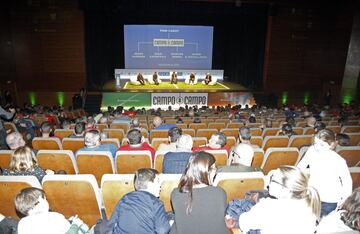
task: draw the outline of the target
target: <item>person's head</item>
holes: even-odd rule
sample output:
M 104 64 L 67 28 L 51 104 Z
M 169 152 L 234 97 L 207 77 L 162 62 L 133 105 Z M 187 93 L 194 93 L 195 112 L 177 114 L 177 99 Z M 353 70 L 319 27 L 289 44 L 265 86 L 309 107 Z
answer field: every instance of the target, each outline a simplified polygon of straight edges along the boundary
M 336 135 L 336 140 L 338 145 L 343 146 L 350 146 L 350 139 L 349 135 L 343 133 L 339 133 L 337 134 Z
M 27 171 L 33 169 L 33 167 L 37 165 L 37 160 L 32 151 L 29 147 L 25 146 L 22 146 L 15 150 L 12 154 L 9 165 L 9 169 L 12 171 Z
M 239 130 L 239 136 L 241 141 L 250 141 L 251 137 L 251 132 L 249 127 L 244 127 L 246 126 L 242 127 Z
M 75 128 L 74 131 L 75 129 L 75 134 L 80 135 L 84 133 L 85 129 L 85 123 L 83 122 L 78 122 L 75 124 Z
M 52 131 L 52 125 L 47 121 L 46 121 L 42 123 L 41 126 L 41 132 L 43 136 L 49 136 Z
M 84 137 L 85 145 L 85 146 L 89 148 L 93 148 L 98 146 L 100 145 L 100 141 L 101 137 L 100 136 L 100 132 L 97 130 L 90 130 L 86 132 Z
M 176 148 L 178 149 L 182 149 L 191 150 L 193 146 L 193 141 L 191 136 L 187 134 L 184 134 L 182 135 L 177 139 L 176 144 Z
M 282 129 L 283 134 L 286 135 L 290 135 L 294 132 L 293 131 L 292 125 L 287 123 L 288 124 L 283 124 Z
M 322 122 L 316 122 L 314 126 L 315 133 L 320 132 L 318 131 L 322 130 L 326 128 L 326 125 Z
M 182 134 L 182 129 L 181 129 L 177 127 L 173 127 L 168 130 L 169 141 L 172 143 L 177 141 Z
M 127 134 L 128 143 L 131 145 L 136 145 L 141 144 L 142 140 L 142 135 L 140 130 L 138 129 L 131 129 Z
M 241 164 L 247 166 L 251 166 L 254 154 L 254 151 L 251 145 L 247 144 L 238 144 L 232 152 L 234 154 L 232 158 L 233 159 L 232 164 Z
M 44 191 L 40 189 L 32 187 L 22 189 L 16 196 L 15 199 L 15 207 L 17 211 L 26 216 L 50 211 L 49 210 L 49 205 L 46 199 Z
M 323 129 L 316 133 L 314 137 L 314 146 L 318 149 L 334 149 L 336 146 L 336 141 L 335 134 L 332 130 L 328 129 Z
M 139 128 L 140 126 L 140 122 L 138 118 L 133 118 L 135 119 L 132 119 L 131 123 L 131 127 L 134 128 Z
M 63 120 L 62 124 L 61 125 L 62 129 L 66 129 L 66 130 L 70 129 L 70 124 L 71 126 L 70 121 L 67 120 Z
M 225 134 L 221 132 L 216 132 L 218 133 L 214 133 L 211 137 L 209 141 L 209 146 L 212 148 L 221 148 L 225 146 L 226 144 L 227 138 Z
M 155 128 L 159 127 L 162 123 L 162 120 L 159 116 L 155 116 L 153 120 L 153 124 L 154 128 Z
M 20 147 L 25 146 L 26 143 L 25 142 L 23 139 L 22 135 L 18 132 L 13 132 L 9 134 L 8 134 L 6 138 L 6 142 L 7 144 L 11 150 L 15 150 Z
M 108 124 L 108 117 L 107 116 L 103 116 L 99 119 L 98 123 L 101 124 Z
M 320 215 L 320 200 L 319 195 L 316 189 L 308 184 L 309 179 L 307 175 L 298 168 L 293 166 L 281 166 L 280 168 L 276 169 L 270 178 L 269 191 L 270 194 L 278 199 L 298 199 L 296 200 L 304 199 L 309 207 L 312 209 L 313 214 L 319 217 Z
M 306 122 L 307 126 L 314 127 L 316 122 L 316 118 L 312 116 L 307 118 L 306 117 Z
M 134 186 L 136 191 L 143 190 L 147 191 L 153 194 L 154 196 L 159 197 L 160 193 L 160 188 L 161 186 L 157 170 L 148 168 L 142 168 L 144 169 L 140 169 L 135 172 L 134 182 Z
M 341 219 L 344 223 L 346 225 L 352 229 L 355 230 L 360 231 L 360 188 L 356 188 L 353 192 L 345 201 L 341 206 L 341 210 L 344 211 L 341 215 Z
M 187 166 L 181 177 L 178 187 L 181 193 L 188 193 L 188 200 L 186 212 L 190 215 L 192 208 L 192 195 L 193 187 L 197 185 L 212 185 L 213 180 L 216 173 L 215 160 L 214 156 L 212 154 L 202 151 L 194 152 L 189 159 Z

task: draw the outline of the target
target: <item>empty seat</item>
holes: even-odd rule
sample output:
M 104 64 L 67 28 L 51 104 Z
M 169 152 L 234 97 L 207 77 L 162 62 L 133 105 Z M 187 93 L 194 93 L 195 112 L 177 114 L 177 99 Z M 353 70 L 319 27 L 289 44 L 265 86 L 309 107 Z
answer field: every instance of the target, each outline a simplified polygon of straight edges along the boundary
M 114 174 L 115 172 L 115 167 L 113 158 L 111 153 L 106 151 L 79 151 L 76 156 L 76 160 L 79 172 L 79 174 L 90 174 L 94 175 L 99 185 L 100 185 L 102 176 L 105 174 Z
M 54 134 L 54 136 L 59 138 L 60 139 L 66 138 L 75 133 L 73 129 L 55 129 Z
M 310 145 L 312 144 L 313 138 L 311 135 L 294 135 L 290 137 L 288 146 L 291 147 L 295 147 L 299 149 L 303 146 Z
M 286 136 L 266 136 L 264 139 L 262 147 L 264 150 L 265 152 L 268 148 L 273 147 L 287 147 L 289 142 L 289 138 Z
M 120 144 L 119 139 L 115 138 L 108 138 L 104 139 L 101 139 L 101 144 L 111 144 L 115 145 L 118 149 L 120 146 Z
M 151 144 L 152 148 L 156 151 L 158 148 L 160 144 L 169 144 L 169 138 L 153 138 L 151 142 Z
M 191 137 L 195 137 L 195 130 L 190 128 L 186 129 L 182 129 L 182 134 L 187 134 L 191 136 Z
M 60 170 L 64 170 L 67 174 L 77 174 L 78 172 L 77 163 L 76 165 L 76 160 L 72 151 L 68 150 L 40 150 L 37 154 L 37 159 L 40 166 L 41 167 L 45 169 L 50 169 L 56 172 Z
M 315 134 L 315 131 L 313 127 L 307 127 L 305 128 L 304 129 L 304 135 L 311 135 Z
M 252 136 L 250 140 L 250 141 L 252 145 L 256 145 L 260 148 L 261 148 L 263 143 L 263 139 L 262 136 Z
M 271 170 L 276 169 L 283 165 L 295 165 L 298 160 L 299 154 L 299 152 L 297 148 L 270 148 L 266 150 L 263 162 L 261 166 L 265 175 Z
M 360 142 L 360 133 L 347 133 L 347 134 L 350 138 L 350 145 L 353 146 L 357 146 Z
M 69 150 L 73 152 L 74 154 L 80 149 L 84 147 L 85 147 L 85 145 L 84 138 L 63 138 L 62 141 L 63 149 L 65 150 Z
M 125 133 L 124 135 L 124 130 L 122 129 L 104 129 L 103 132 L 108 134 L 108 137 L 111 138 L 115 138 L 119 139 L 119 142 L 121 142 L 124 137 Z
M 251 190 L 257 190 L 264 189 L 265 184 L 265 180 L 263 172 L 245 172 L 243 173 L 218 173 L 214 182 L 214 185 L 220 187 L 224 189 L 227 195 L 227 202 L 228 202 L 234 199 L 244 199 L 245 193 Z
M 215 164 L 218 166 L 226 165 L 227 163 L 228 158 L 228 154 L 227 150 L 222 149 L 220 150 L 204 150 L 207 152 L 213 155 L 214 156 L 216 160 Z
M 59 150 L 63 149 L 61 144 L 60 139 L 53 137 L 46 138 L 40 137 L 35 137 L 34 139 L 33 137 L 32 144 L 33 148 L 37 150 Z
M 165 210 L 168 212 L 172 211 L 171 200 L 171 194 L 173 190 L 173 189 L 177 188 L 181 177 L 181 174 L 160 174 L 161 188 L 160 195 L 160 199 L 164 204 Z
M 106 174 L 102 176 L 101 185 L 101 192 L 103 199 L 105 211 L 107 219 L 111 219 L 110 218 L 119 200 L 126 194 L 130 192 L 134 191 L 134 174 Z
M 256 168 L 260 168 L 263 162 L 264 158 L 264 153 L 263 149 L 259 148 L 254 148 L 254 154 L 253 159 L 251 165 L 251 166 Z
M 110 125 L 110 129 L 122 129 L 123 131 L 123 132 L 127 133 L 128 129 L 129 131 L 130 125 L 129 123 L 113 123 L 111 124 Z
M 16 210 L 15 209 L 14 200 L 17 194 L 23 189 L 29 187 L 33 187 L 40 188 L 41 190 L 41 185 L 38 180 L 35 176 L 0 176 L 0 213 L 5 216 L 10 216 L 14 218 L 17 218 Z
M 156 169 L 160 174 L 162 171 L 162 167 L 164 156 L 167 152 L 158 151 L 157 150 L 155 154 L 154 165 L 154 169 Z
M 226 146 L 230 148 L 230 149 L 237 144 L 237 142 L 236 138 L 232 136 L 229 136 L 227 137 Z
M 150 142 L 151 142 L 153 138 L 168 138 L 168 130 L 151 130 L 150 135 Z
M 265 139 L 266 136 L 277 136 L 275 135 L 279 132 L 277 131 L 280 131 L 280 128 L 266 128 L 263 130 L 262 137 Z
M 303 135 L 304 129 L 301 127 L 293 127 L 293 131 L 298 135 Z
M 360 187 L 360 167 L 349 167 L 349 170 L 352 178 L 353 186 L 353 190 Z
M 226 124 L 221 122 L 209 122 L 208 124 L 208 128 L 211 129 L 217 129 L 217 131 L 219 131 L 224 128 L 225 128 Z
M 135 171 L 141 168 L 152 168 L 152 161 L 151 152 L 147 150 L 139 151 L 123 151 L 119 150 L 116 154 L 116 169 L 117 173 L 122 174 L 130 174 L 135 173 Z
M 331 130 L 335 133 L 337 134 L 340 133 L 341 129 L 341 126 L 326 126 L 327 129 Z
M 206 137 L 193 137 L 193 147 L 206 145 L 207 143 L 208 142 Z
M 234 128 L 238 129 L 242 127 L 243 126 L 245 125 L 242 123 L 236 123 L 232 122 L 234 123 L 228 123 L 226 127 L 227 128 Z
M 207 124 L 205 123 L 190 123 L 189 126 L 189 128 L 194 129 L 196 131 L 199 129 L 205 129 L 207 128 Z
M 262 136 L 262 129 L 257 127 L 253 127 L 255 128 L 250 128 L 251 137 L 252 136 Z
M 358 165 L 360 161 L 360 146 L 349 146 L 345 147 L 337 147 L 335 151 L 345 159 L 348 166 L 349 167 L 353 167 Z
M 341 133 L 360 133 L 360 126 L 356 125 L 357 126 L 343 126 L 341 129 Z
M 5 169 L 3 168 L 8 168 L 9 166 L 10 161 L 12 156 L 13 151 L 11 150 L 0 150 L 0 168 Z
M 198 129 L 196 135 L 196 137 L 205 137 L 209 140 L 213 134 L 218 132 L 218 130 L 216 129 Z
M 225 129 L 221 129 L 220 132 L 223 132 L 227 137 L 231 136 L 236 138 L 237 140 L 239 137 L 239 129 L 231 128 L 223 128 Z

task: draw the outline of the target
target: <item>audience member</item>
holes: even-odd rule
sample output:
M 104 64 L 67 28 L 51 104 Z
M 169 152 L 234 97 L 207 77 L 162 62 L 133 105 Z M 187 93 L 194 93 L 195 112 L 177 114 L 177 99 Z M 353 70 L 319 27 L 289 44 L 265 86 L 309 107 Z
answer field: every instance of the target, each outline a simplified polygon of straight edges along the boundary
M 168 134 L 169 144 L 163 144 L 165 143 L 160 144 L 157 150 L 157 151 L 162 152 L 167 152 L 176 150 L 176 143 L 179 138 L 182 134 L 182 129 L 181 129 L 177 127 L 174 127 L 169 129 Z
M 15 219 L 10 217 L 6 217 L 0 213 L 0 233 L 3 234 L 17 234 L 18 220 Z
M 43 170 L 38 164 L 37 160 L 35 156 L 29 147 L 25 146 L 16 149 L 13 153 L 10 160 L 9 167 L 8 169 L 4 169 L 3 171 L 3 175 L 20 176 L 18 175 L 24 176 L 28 176 L 29 175 L 34 176 L 39 180 L 40 184 L 43 178 L 46 174 L 54 174 L 54 172 L 50 170 Z
M 226 147 L 227 138 L 225 134 L 221 132 L 216 132 L 218 133 L 214 133 L 211 137 L 208 144 L 203 146 L 201 146 L 193 147 L 193 151 L 197 151 L 212 150 L 221 150 L 223 149 L 227 151 L 228 155 L 230 155 L 230 149 L 227 145 Z
M 25 141 L 24 141 L 23 137 L 20 133 L 16 132 L 11 132 L 13 133 L 8 134 L 6 138 L 6 142 L 8 146 L 11 150 L 15 150 L 26 145 Z
M 121 146 L 118 150 L 121 151 L 142 151 L 146 150 L 150 151 L 152 156 L 152 160 L 154 160 L 155 152 L 155 150 L 146 142 L 145 141 L 139 129 L 132 129 L 127 133 L 127 137 L 128 143 L 129 144 Z
M 176 125 L 174 124 L 167 124 L 163 123 L 162 119 L 160 118 L 162 117 L 156 116 L 155 116 L 153 120 L 153 126 L 154 126 L 153 130 L 167 130 L 171 128 L 176 127 Z
M 356 188 L 353 192 L 345 201 L 339 208 L 323 218 L 319 224 L 317 228 L 317 233 L 333 233 L 349 231 L 353 230 L 358 231 L 355 233 L 360 233 L 360 188 Z
M 64 119 L 61 125 L 61 128 L 67 130 L 69 130 L 71 125 L 70 121 L 69 121 L 65 119 L 65 121 Z
M 44 191 L 40 189 L 36 188 L 29 187 L 21 190 L 17 195 L 15 199 L 15 204 L 16 210 L 26 217 L 20 220 L 18 224 L 18 234 L 43 234 L 50 233 L 54 234 L 67 233 L 88 233 L 89 227 L 81 221 L 78 217 L 73 217 L 68 220 L 60 213 L 54 212 L 49 211 L 49 204 L 46 198 Z
M 315 133 L 320 132 L 318 131 L 322 130 L 326 128 L 326 126 L 323 122 L 317 121 L 314 126 Z
M 324 129 L 315 134 L 314 139 L 314 144 L 309 148 L 304 156 L 297 166 L 301 169 L 308 172 L 310 176 L 309 183 L 318 190 L 321 200 L 321 217 L 328 214 L 332 211 L 351 194 L 352 188 L 352 179 L 347 165 L 345 160 L 333 150 L 336 146 L 335 135 L 330 129 Z
M 164 208 L 163 202 L 159 200 L 160 188 L 160 179 L 156 170 L 144 168 L 135 172 L 134 183 L 135 191 L 128 193 L 118 202 L 110 219 L 108 225 L 112 227 L 112 234 L 131 233 L 137 233 L 141 234 L 152 233 L 167 234 L 170 229 L 169 218 Z
M 101 144 L 100 142 L 101 138 L 100 133 L 98 130 L 91 130 L 87 132 L 86 132 L 84 137 L 85 147 L 82 148 L 78 150 L 76 154 L 83 151 L 109 151 L 114 158 L 116 157 L 117 148 L 115 145 L 111 144 Z
M 315 117 L 311 116 L 309 118 L 308 116 L 305 120 L 306 122 L 306 126 L 304 127 L 309 127 L 313 128 L 315 127 L 316 119 Z
M 294 135 L 298 135 L 293 131 L 292 125 L 288 123 L 285 124 L 284 123 L 281 129 L 277 134 L 277 135 L 282 136 L 288 136 L 289 138 Z
M 239 137 L 240 143 L 236 146 L 235 146 L 233 151 L 229 154 L 227 165 L 231 165 L 233 163 L 237 162 L 245 166 L 246 166 L 250 167 L 253 159 L 254 153 L 254 149 L 252 149 L 256 146 L 251 145 L 250 138 L 251 140 L 251 133 L 250 128 L 244 126 L 240 128 L 239 133 Z
M 85 123 L 83 122 L 77 122 L 74 129 L 75 133 L 72 134 L 68 137 L 71 138 L 84 138 L 85 130 Z
M 336 135 L 336 141 L 339 146 L 350 146 L 350 139 L 349 135 L 348 135 L 344 133 L 339 133 L 337 134 Z
M 10 112 L 9 112 L 5 110 L 0 106 L 0 150 L 4 150 L 8 149 L 5 139 L 7 134 L 4 126 L 3 123 L 2 119 L 10 120 L 14 116 L 15 112 L 15 109 L 10 109 Z
M 162 173 L 171 174 L 182 174 L 185 169 L 192 152 L 191 150 L 193 145 L 193 141 L 191 136 L 187 134 L 185 134 L 180 136 L 177 140 L 176 145 L 176 150 L 169 152 L 164 155 L 163 164 L 162 163 L 163 169 Z
M 171 200 L 175 215 L 175 221 L 171 229 L 171 233 L 185 234 L 192 233 L 213 233 L 215 234 L 228 233 L 224 218 L 226 206 L 226 192 L 221 188 L 212 186 L 213 179 L 216 173 L 215 158 L 210 154 L 203 151 L 199 151 L 192 154 L 193 155 L 189 158 L 189 162 L 180 180 L 178 188 L 174 189 L 171 194 Z
M 42 123 L 41 126 L 40 130 L 43 138 L 47 138 L 55 136 L 54 135 L 53 130 L 53 126 L 47 121 L 46 121 Z
M 315 188 L 308 185 L 308 177 L 299 169 L 292 166 L 281 166 L 280 168 L 274 171 L 270 178 L 269 193 L 277 199 L 267 198 L 262 199 L 247 212 L 240 215 L 239 222 L 239 226 L 243 233 L 246 233 L 250 230 L 260 230 L 261 233 L 266 233 L 289 234 L 287 233 L 297 234 L 314 233 L 318 216 L 319 218 L 320 208 L 320 203 L 319 196 Z

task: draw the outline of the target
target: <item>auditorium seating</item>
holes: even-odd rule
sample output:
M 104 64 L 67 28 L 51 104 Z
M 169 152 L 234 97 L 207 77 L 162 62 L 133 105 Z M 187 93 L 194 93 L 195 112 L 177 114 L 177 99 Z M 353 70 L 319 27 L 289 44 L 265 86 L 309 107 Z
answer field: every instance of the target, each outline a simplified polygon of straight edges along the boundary
M 115 145 L 118 149 L 120 146 L 120 144 L 119 139 L 115 138 L 108 138 L 104 139 L 101 139 L 101 144 L 111 144 Z
M 76 160 L 79 172 L 79 174 L 91 174 L 95 176 L 98 183 L 100 186 L 102 176 L 105 174 L 113 174 L 116 172 L 115 167 L 114 160 L 110 152 L 104 151 L 81 151 L 76 154 Z
M 360 133 L 347 133 L 347 134 L 350 138 L 350 145 L 353 146 L 357 146 L 360 142 Z
M 311 135 L 315 134 L 315 131 L 313 127 L 305 127 L 304 130 L 304 135 Z
M 14 123 L 10 122 L 4 122 L 4 127 L 6 130 L 6 131 L 10 130 L 12 132 L 18 132 L 18 130 Z
M 288 147 L 295 147 L 299 149 L 303 146 L 310 145 L 312 144 L 313 138 L 311 135 L 294 135 L 290 137 Z
M 266 150 L 263 162 L 261 166 L 265 175 L 267 175 L 269 171 L 278 168 L 283 165 L 296 165 L 294 164 L 298 161 L 299 153 L 299 152 L 297 148 L 270 148 Z
M 230 148 L 234 147 L 237 143 L 237 141 L 235 137 L 231 136 L 229 136 L 228 138 L 227 136 L 226 146 Z
M 151 142 L 151 144 L 152 148 L 156 151 L 158 148 L 160 144 L 169 144 L 169 138 L 165 137 L 167 138 L 159 138 L 155 137 L 157 138 L 153 138 Z
M 346 147 L 337 147 L 335 151 L 345 159 L 348 166 L 349 167 L 353 167 L 358 165 L 360 161 L 360 146 L 350 146 Z
M 206 145 L 207 143 L 208 142 L 206 137 L 193 137 L 193 147 Z
M 102 176 L 101 185 L 101 192 L 103 200 L 103 204 L 104 206 L 107 219 L 111 219 L 110 218 L 119 200 L 126 194 L 135 190 L 133 180 L 134 182 L 134 174 L 106 174 Z
M 166 153 L 167 152 L 157 151 L 156 150 L 154 161 L 154 169 L 156 169 L 160 174 L 162 171 L 162 167 L 164 156 Z
M 228 154 L 227 150 L 220 149 L 222 150 L 204 150 L 207 152 L 211 154 L 215 157 L 216 161 L 216 166 L 220 166 L 225 165 L 227 164 Z
M 84 138 L 63 138 L 62 141 L 63 149 L 65 150 L 69 150 L 73 152 L 74 154 L 80 149 L 84 147 L 85 147 L 85 145 Z
M 189 128 L 194 129 L 196 131 L 199 129 L 205 129 L 207 128 L 207 124 L 205 123 L 190 123 L 189 126 Z
M 264 159 L 264 150 L 260 148 L 254 148 L 254 154 L 251 166 L 256 168 L 260 168 Z
M 131 174 L 135 172 L 137 170 L 141 168 L 152 168 L 152 161 L 151 152 L 147 150 L 139 151 L 123 151 L 119 150 L 116 154 L 115 165 L 116 163 L 116 170 L 118 174 Z
M 73 129 L 55 129 L 54 134 L 54 136 L 60 139 L 60 140 L 64 138 L 66 138 L 75 133 Z
M 14 218 L 18 217 L 15 209 L 14 200 L 17 194 L 23 189 L 28 187 L 32 187 L 41 188 L 41 186 L 38 180 L 35 176 L 0 176 L 0 213 L 5 216 L 10 216 Z
M 253 145 L 255 145 L 259 147 L 260 149 L 262 146 L 263 142 L 263 138 L 260 136 L 252 136 L 250 140 L 250 143 Z
M 124 137 L 125 136 L 124 131 L 123 129 L 113 129 L 109 128 L 111 129 L 105 129 L 102 131 L 108 134 L 108 138 L 115 138 L 119 139 L 119 142 L 121 142 Z
M 110 125 L 110 129 L 122 129 L 124 133 L 127 133 L 130 127 L 131 126 L 127 123 L 113 123 L 111 124 Z
M 0 150 L 0 168 L 8 168 L 9 166 L 9 165 L 13 151 L 11 150 Z
M 286 136 L 266 136 L 263 141 L 262 147 L 264 150 L 265 152 L 268 148 L 273 147 L 287 147 L 289 142 L 289 138 Z
M 225 128 L 225 123 L 217 122 L 211 122 L 209 123 L 208 124 L 208 128 L 211 129 L 217 129 L 217 131 L 219 131 L 224 128 Z
M 94 225 L 98 219 L 102 219 L 101 210 L 101 198 L 99 189 L 97 184 L 96 179 L 93 175 L 47 175 L 43 178 L 42 185 L 44 192 L 45 190 L 46 197 L 52 210 L 61 213 L 66 217 L 70 217 L 77 214 L 80 219 L 90 226 Z
M 167 212 L 172 211 L 171 202 L 171 193 L 175 187 L 176 188 L 177 188 L 181 177 L 181 174 L 160 174 L 161 188 L 160 195 L 160 199 L 164 204 L 165 209 Z
M 182 134 L 187 134 L 191 136 L 191 137 L 195 137 L 195 130 L 190 128 L 186 129 L 182 129 Z
M 360 187 L 360 167 L 349 167 L 349 170 L 352 178 L 353 184 L 353 190 L 359 187 Z
M 262 133 L 262 137 L 265 139 L 268 136 L 276 136 L 276 134 L 282 129 L 278 128 L 265 128 Z
M 209 129 L 198 129 L 196 135 L 196 137 L 205 137 L 209 140 L 213 134 L 218 132 L 218 130 L 217 129 L 213 129 L 207 128 Z
M 236 138 L 236 141 L 239 137 L 239 129 L 233 128 L 224 128 L 219 131 L 223 133 L 228 137 L 230 137 L 231 136 Z
M 34 149 L 39 150 L 63 150 L 62 145 L 59 139 L 55 137 L 44 138 L 40 137 L 35 137 L 32 141 L 32 145 Z
M 356 125 L 358 126 L 343 126 L 341 129 L 341 133 L 359 133 L 360 131 L 360 126 Z
M 265 183 L 264 174 L 261 172 L 246 172 L 242 173 L 218 173 L 216 177 L 214 182 L 214 186 L 220 187 L 224 189 L 227 195 L 227 202 L 228 202 L 236 198 L 239 199 L 244 198 L 246 192 L 253 190 L 257 190 L 264 189 Z
M 68 150 L 41 150 L 39 151 L 38 151 L 36 156 L 39 164 L 43 169 L 48 169 L 52 170 L 56 172 L 63 170 L 68 174 L 75 174 L 79 173 L 77 165 L 76 160 L 72 151 Z
M 152 142 L 152 139 L 155 138 L 168 138 L 168 130 L 151 130 L 150 135 L 150 142 Z

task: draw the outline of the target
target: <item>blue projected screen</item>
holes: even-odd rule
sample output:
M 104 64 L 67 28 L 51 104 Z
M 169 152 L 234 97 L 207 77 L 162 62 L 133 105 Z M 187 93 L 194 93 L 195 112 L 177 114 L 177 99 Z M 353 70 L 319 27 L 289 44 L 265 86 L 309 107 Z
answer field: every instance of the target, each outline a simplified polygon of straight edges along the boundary
M 139 68 L 146 69 L 151 69 L 155 68 L 168 69 L 176 68 L 183 69 L 212 69 L 213 26 L 184 26 L 162 25 L 124 25 L 125 69 L 135 69 Z

